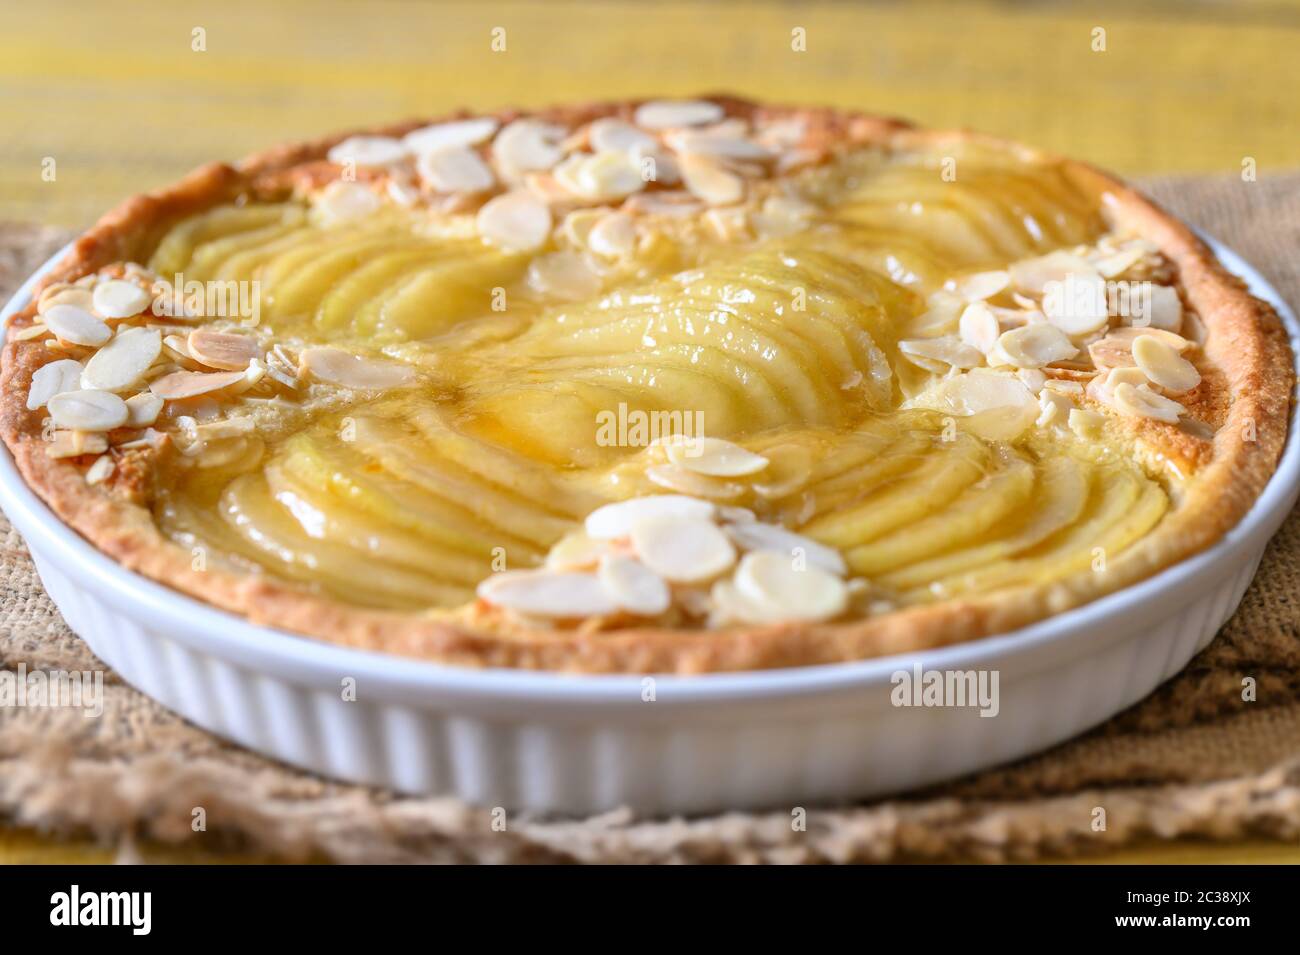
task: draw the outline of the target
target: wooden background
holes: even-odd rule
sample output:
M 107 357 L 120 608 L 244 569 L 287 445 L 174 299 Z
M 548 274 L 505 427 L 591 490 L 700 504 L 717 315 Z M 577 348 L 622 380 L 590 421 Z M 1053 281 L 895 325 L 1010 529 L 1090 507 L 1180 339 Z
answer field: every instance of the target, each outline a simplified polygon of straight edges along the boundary
M 287 139 L 466 107 L 530 106 L 566 100 L 726 91 L 773 100 L 866 108 L 940 126 L 971 126 L 1066 152 L 1127 174 L 1238 172 L 1252 158 L 1261 170 L 1300 167 L 1300 0 L 1159 0 L 1147 3 L 723 2 L 416 2 L 412 0 L 155 0 L 87 3 L 5 0 L 0 42 L 0 218 L 81 227 L 126 196 L 166 183 L 213 157 L 230 159 Z M 0 828 L 0 861 L 111 861 L 112 850 Z M 1278 846 L 1203 847 L 1179 845 L 1125 853 L 1115 861 L 1300 861 L 1300 851 Z M 204 856 L 153 849 L 150 859 L 211 861 Z M 493 31 L 504 30 L 505 51 L 492 52 Z M 803 29 L 807 50 L 791 49 L 795 29 Z M 1102 29 L 1105 51 L 1093 48 Z

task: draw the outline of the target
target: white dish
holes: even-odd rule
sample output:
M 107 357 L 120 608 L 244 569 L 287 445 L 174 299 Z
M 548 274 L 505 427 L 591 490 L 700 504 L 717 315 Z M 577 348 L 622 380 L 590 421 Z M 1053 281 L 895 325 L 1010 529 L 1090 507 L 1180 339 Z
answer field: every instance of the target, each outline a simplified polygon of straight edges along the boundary
M 128 682 L 194 723 L 262 753 L 328 776 L 385 786 L 408 793 L 450 794 L 487 806 L 583 814 L 625 805 L 646 813 L 685 813 L 732 809 L 803 806 L 885 794 L 929 784 L 1028 755 L 1080 733 L 1134 703 L 1185 666 L 1234 611 L 1300 488 L 1300 444 L 1295 416 L 1278 470 L 1245 519 L 1212 548 L 1128 589 L 1013 633 L 932 651 L 849 664 L 734 674 L 653 678 L 653 701 L 646 678 L 459 669 L 355 650 L 259 627 L 127 571 L 61 523 L 23 482 L 7 453 L 0 455 L 0 505 L 25 538 L 48 592 L 74 631 Z M 895 707 L 891 675 L 919 664 L 926 670 L 997 670 L 1000 712 L 983 719 L 976 708 Z M 1300 325 L 1272 287 L 1235 254 L 1214 243 L 1221 260 L 1284 315 L 1294 351 L 1300 354 Z M 5 307 L 4 320 L 24 306 L 50 260 Z M 344 700 L 343 683 L 355 679 L 356 701 Z

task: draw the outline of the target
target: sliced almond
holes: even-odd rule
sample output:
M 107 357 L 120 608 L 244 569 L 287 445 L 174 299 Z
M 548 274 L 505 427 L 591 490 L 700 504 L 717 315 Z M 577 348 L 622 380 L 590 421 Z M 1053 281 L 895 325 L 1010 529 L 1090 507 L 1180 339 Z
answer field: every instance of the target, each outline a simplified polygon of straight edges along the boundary
M 1089 266 L 1082 271 L 1070 273 L 1062 279 L 1049 284 L 1043 297 L 1042 310 L 1049 322 L 1069 336 L 1083 335 L 1103 328 L 1109 321 L 1108 304 L 1105 280 Z
M 90 433 L 73 430 L 60 430 L 54 432 L 52 441 L 46 451 L 48 456 L 56 459 L 80 456 L 87 454 L 101 454 L 108 449 L 107 437 L 101 433 Z
M 1010 272 L 1003 270 L 996 270 L 967 275 L 955 283 L 955 292 L 969 303 L 982 301 L 998 294 L 1009 286 L 1011 279 Z
M 128 411 L 128 424 L 133 427 L 146 427 L 155 423 L 164 405 L 163 399 L 150 392 L 143 392 L 133 396 L 125 401 Z
M 33 373 L 26 404 L 27 410 L 35 410 L 45 406 L 51 397 L 56 395 L 77 390 L 81 387 L 80 381 L 82 370 L 81 362 L 71 359 L 60 359 L 44 364 Z
M 961 313 L 959 323 L 960 340 L 984 354 L 989 354 L 1001 334 L 1001 328 L 996 316 L 989 307 L 981 303 L 976 303 L 967 306 Z
M 592 269 L 582 255 L 566 250 L 539 256 L 530 263 L 528 270 L 528 282 L 530 286 L 547 298 L 565 301 L 577 301 L 593 297 L 600 293 L 602 286 L 601 278 Z
M 73 305 L 60 304 L 50 307 L 42 317 L 49 330 L 61 340 L 75 344 L 97 347 L 108 341 L 112 334 L 110 327 L 100 319 L 83 309 Z
M 566 133 L 564 127 L 532 119 L 520 119 L 506 126 L 495 137 L 492 147 L 494 156 L 512 173 L 552 169 L 563 156 L 562 142 Z
M 1086 276 L 1096 271 L 1085 259 L 1071 253 L 1059 251 L 1040 257 L 1020 261 L 1010 265 L 1009 272 L 1011 281 L 1018 291 L 1032 295 L 1042 295 L 1049 282 L 1064 282 L 1069 275 Z
M 231 386 L 246 379 L 244 373 L 235 371 L 209 373 L 185 371 L 179 371 L 164 376 L 150 383 L 150 391 L 156 396 L 166 401 L 186 399 L 214 392 Z
M 9 341 L 20 342 L 44 337 L 51 334 L 50 329 L 42 322 L 38 321 L 24 328 L 10 327 L 7 337 Z
M 494 198 L 485 204 L 477 214 L 476 223 L 480 235 L 489 242 L 511 251 L 531 251 L 544 245 L 548 238 L 552 227 L 552 217 L 548 206 L 526 191 L 515 191 Z
M 817 566 L 831 573 L 843 576 L 848 572 L 845 563 L 838 551 L 805 536 L 772 524 L 745 521 L 730 523 L 725 527 L 726 534 L 744 551 L 769 551 L 781 554 L 793 561 L 802 554 L 809 564 Z
M 635 220 L 629 215 L 622 213 L 601 215 L 591 226 L 586 238 L 586 245 L 594 253 L 609 258 L 619 258 L 633 253 L 636 243 L 636 235 Z
M 545 563 L 548 569 L 557 570 L 586 570 L 594 568 L 605 555 L 614 553 L 613 545 L 607 540 L 594 540 L 582 531 L 576 531 L 566 536 L 556 543 L 546 555 Z
M 848 593 L 844 583 L 839 577 L 811 564 L 797 569 L 794 560 L 787 554 L 769 551 L 748 553 L 741 561 L 734 578 L 736 588 L 745 597 L 765 610 L 773 620 L 824 620 L 840 615 L 847 606 Z
M 471 193 L 485 191 L 495 186 L 495 176 L 490 168 L 475 151 L 466 147 L 461 146 L 446 148 L 422 155 L 417 159 L 416 168 L 421 177 L 439 192 L 454 193 Z
M 1028 388 L 1030 392 L 1036 395 L 1040 393 L 1047 383 L 1047 377 L 1041 370 L 1026 368 L 1017 372 L 1017 378 Z
M 609 615 L 618 611 L 618 606 L 595 575 L 576 572 L 534 571 L 514 571 L 494 575 L 481 582 L 477 589 L 478 596 L 488 603 L 526 614 L 552 618 L 572 618 Z
M 261 348 L 256 339 L 249 335 L 216 331 L 206 328 L 197 328 L 191 331 L 185 344 L 188 356 L 207 367 L 225 370 L 246 370 L 250 361 L 261 356 Z
M 332 182 L 325 187 L 316 198 L 314 208 L 322 224 L 329 226 L 353 222 L 370 216 L 378 211 L 384 203 L 377 194 L 361 183 L 340 180 Z
M 685 438 L 667 444 L 668 459 L 680 467 L 701 474 L 718 477 L 733 477 L 754 474 L 766 468 L 768 464 L 767 458 L 751 452 L 732 442 L 710 437 Z
M 610 118 L 602 118 L 591 123 L 588 132 L 589 143 L 595 152 L 626 152 L 638 157 L 659 148 L 658 140 L 635 126 L 621 120 Z
M 349 137 L 331 148 L 327 154 L 328 161 L 339 165 L 351 163 L 359 167 L 381 167 L 399 163 L 407 157 L 408 149 L 401 140 L 388 137 L 363 135 Z
M 623 204 L 623 211 L 633 215 L 664 216 L 677 219 L 690 217 L 700 214 L 705 208 L 695 197 L 683 191 L 668 191 L 638 194 L 631 197 Z
M 898 341 L 898 347 L 906 358 L 921 358 L 959 369 L 968 369 L 984 364 L 984 355 L 977 349 L 951 336 L 943 336 L 935 338 L 903 340 Z M 940 373 L 946 369 L 939 368 Z
M 115 463 L 111 455 L 103 454 L 95 460 L 85 474 L 85 480 L 88 485 L 94 486 L 108 479 L 115 470 Z
M 672 148 L 680 153 L 731 160 L 754 161 L 767 162 L 775 158 L 775 154 L 765 146 L 741 136 L 712 134 L 702 131 L 692 131 L 688 130 L 666 136 L 665 140 Z
M 1145 386 L 1136 386 L 1126 383 L 1120 383 L 1113 388 L 1114 405 L 1120 411 L 1131 416 L 1149 418 L 1176 425 L 1180 415 L 1186 413 L 1186 408 L 1179 403 L 1156 393 Z
M 384 390 L 404 387 L 414 382 L 416 374 L 410 366 L 357 355 L 342 349 L 327 347 L 313 347 L 304 350 L 300 355 L 300 376 L 304 371 L 316 379 L 342 387 L 365 390 Z
M 1068 417 L 1074 406 L 1068 397 L 1058 392 L 1044 389 L 1039 394 L 1040 413 L 1034 424 L 1039 427 L 1047 427 L 1053 425 L 1064 425 L 1068 423 Z
M 42 293 L 38 301 L 38 312 L 43 313 L 49 308 L 59 304 L 73 305 L 87 311 L 92 311 L 94 307 L 93 293 L 87 288 L 60 284 L 51 286 Z
M 446 148 L 472 146 L 486 141 L 497 131 L 499 124 L 495 118 L 483 117 L 464 120 L 453 121 L 426 126 L 406 134 L 402 142 L 410 153 L 418 155 Z
M 622 199 L 642 190 L 647 185 L 636 158 L 624 152 L 603 152 L 586 159 L 576 170 L 576 180 L 580 188 L 580 194 L 589 199 L 604 201 Z
M 680 127 L 701 126 L 718 122 L 726 116 L 722 107 L 714 103 L 705 101 L 650 101 L 638 106 L 633 119 L 637 125 L 647 129 L 667 129 Z
M 1172 287 L 1156 285 L 1152 288 L 1151 313 L 1148 324 L 1154 328 L 1176 333 L 1181 330 L 1183 322 L 1183 309 L 1181 300 L 1176 289 Z
M 726 205 L 740 201 L 745 195 L 745 185 L 742 179 L 713 160 L 695 156 L 684 156 L 681 161 L 681 173 L 683 181 L 690 193 L 711 205 Z
M 47 410 L 57 427 L 93 432 L 109 431 L 125 424 L 128 418 L 128 411 L 124 401 L 117 395 L 102 390 L 76 390 L 53 395 L 46 404 Z
M 657 616 L 669 608 L 671 597 L 670 590 L 663 579 L 638 560 L 623 555 L 609 555 L 600 559 L 597 577 L 611 598 L 624 610 L 642 616 Z
M 714 505 L 708 502 L 681 495 L 652 495 L 604 505 L 589 514 L 584 522 L 587 536 L 596 540 L 609 540 L 630 535 L 633 526 L 637 521 L 654 517 L 672 517 L 707 521 L 712 520 L 716 512 Z
M 162 343 L 160 334 L 156 329 L 140 328 L 122 328 L 112 340 L 89 358 L 81 375 L 81 388 L 96 389 L 113 392 L 123 391 L 139 384 L 161 353 Z
M 643 518 L 634 522 L 631 531 L 631 542 L 638 557 L 652 571 L 668 581 L 679 583 L 696 583 L 710 580 L 729 569 L 736 560 L 735 548 L 725 534 L 710 520 L 686 517 L 660 516 Z
M 1019 368 L 1040 368 L 1053 362 L 1073 357 L 1079 352 L 1064 332 L 1052 325 L 1044 323 L 1034 323 L 1005 332 L 997 339 L 1003 354 L 1009 358 L 1011 364 Z
M 1151 382 L 1171 392 L 1178 393 L 1187 392 L 1199 385 L 1201 377 L 1195 366 L 1180 356 L 1176 350 L 1153 335 L 1139 335 L 1132 342 L 1132 355 L 1137 365 Z
M 145 310 L 152 301 L 149 293 L 133 282 L 120 279 L 112 279 L 98 283 L 94 288 L 92 299 L 95 312 L 102 317 L 116 319 L 132 317 Z
M 719 501 L 735 500 L 744 494 L 745 486 L 735 482 L 726 481 L 694 472 L 674 464 L 662 464 L 646 467 L 645 476 L 653 483 L 670 491 L 689 496 Z
M 724 242 L 739 242 L 750 238 L 750 219 L 749 210 L 742 206 L 710 208 L 703 215 L 704 222 L 716 238 Z

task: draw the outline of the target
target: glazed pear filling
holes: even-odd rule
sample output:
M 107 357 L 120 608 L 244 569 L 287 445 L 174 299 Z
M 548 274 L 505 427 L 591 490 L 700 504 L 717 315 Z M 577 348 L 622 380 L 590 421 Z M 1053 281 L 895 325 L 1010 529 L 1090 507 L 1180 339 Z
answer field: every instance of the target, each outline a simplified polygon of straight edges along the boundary
M 521 253 L 487 243 L 459 220 L 392 204 L 344 226 L 321 220 L 305 201 L 220 207 L 182 222 L 162 239 L 148 267 L 163 278 L 261 283 L 261 327 L 292 352 L 322 345 L 402 364 L 414 373 L 393 387 L 352 389 L 336 400 L 296 404 L 284 397 L 262 404 L 257 430 L 211 460 L 166 462 L 154 506 L 159 525 L 177 541 L 358 605 L 414 611 L 456 612 L 473 603 L 478 585 L 502 570 L 536 568 L 601 505 L 662 493 L 694 497 L 800 534 L 841 554 L 846 579 L 861 580 L 845 613 L 863 614 L 1052 581 L 1088 569 L 1100 552 L 1112 558 L 1152 529 L 1168 508 L 1177 481 L 1144 470 L 1109 444 L 1093 413 L 1073 403 L 1091 376 L 1070 377 L 1106 330 L 1004 335 L 1020 326 L 1006 315 L 1031 305 L 1004 281 L 989 280 L 989 295 L 963 297 L 961 282 L 1065 250 L 1096 246 L 1106 233 L 1098 196 L 1085 194 L 1053 163 L 966 145 L 957 150 L 957 180 L 941 175 L 946 154 L 858 150 L 783 180 L 802 213 L 758 234 L 727 236 L 702 215 L 646 217 L 631 249 L 575 274 L 553 245 Z M 679 467 L 671 443 L 644 423 L 732 443 L 762 458 L 753 470 Z M 1119 375 L 1109 383 L 1114 400 L 1175 402 Z M 1021 351 L 986 369 L 977 304 L 994 316 L 989 346 Z M 1178 370 L 1166 353 L 1143 344 L 1147 365 Z M 1000 389 L 1011 397 L 981 404 L 981 396 Z M 679 607 L 666 620 L 692 625 Z

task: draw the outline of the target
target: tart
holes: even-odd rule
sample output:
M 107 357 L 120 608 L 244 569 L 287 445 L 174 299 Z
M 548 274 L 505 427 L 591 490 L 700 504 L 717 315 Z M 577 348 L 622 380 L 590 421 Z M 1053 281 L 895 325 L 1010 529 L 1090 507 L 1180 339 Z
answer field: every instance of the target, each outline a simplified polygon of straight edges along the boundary
M 252 621 L 341 644 L 457 664 L 595 672 L 708 672 L 843 662 L 976 639 L 1058 614 L 1148 576 L 1216 541 L 1245 514 L 1272 474 L 1287 433 L 1293 361 L 1279 318 L 1229 274 L 1190 230 L 1120 181 L 1084 164 L 973 133 L 928 131 L 879 117 L 710 97 L 455 117 L 350 134 L 201 169 L 172 188 L 128 201 L 75 243 L 6 331 L 0 425 L 23 476 L 61 519 L 122 565 Z

